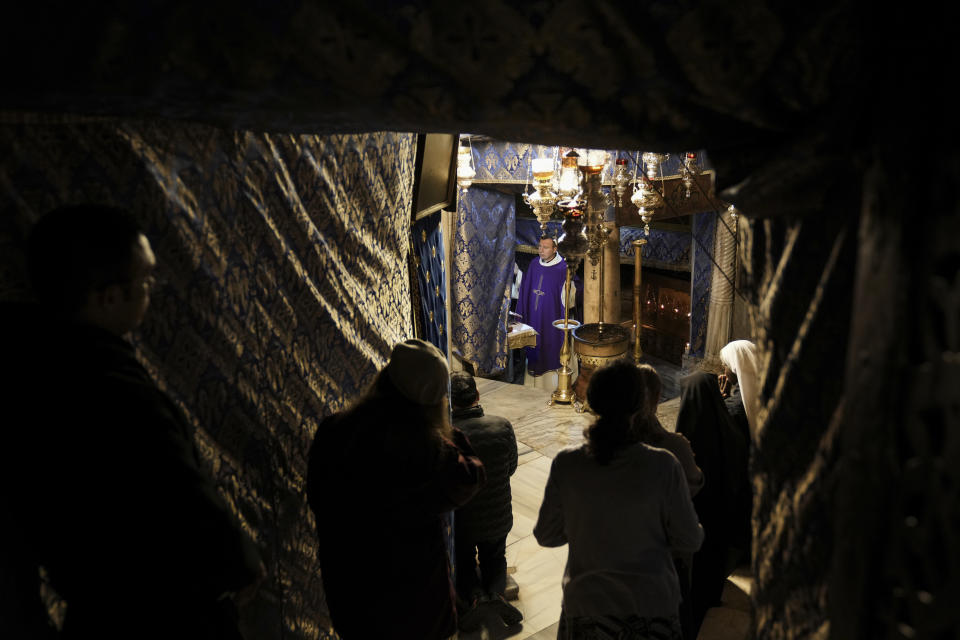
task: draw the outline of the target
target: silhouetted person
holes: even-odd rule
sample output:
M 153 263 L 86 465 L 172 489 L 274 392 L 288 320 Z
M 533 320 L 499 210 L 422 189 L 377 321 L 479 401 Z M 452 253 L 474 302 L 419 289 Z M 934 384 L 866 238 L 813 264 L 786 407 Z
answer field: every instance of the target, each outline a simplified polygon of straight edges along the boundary
M 678 459 L 684 471 L 691 497 L 695 497 L 704 484 L 704 474 L 696 463 L 694 453 L 688 440 L 681 434 L 669 431 L 662 426 L 656 414 L 662 387 L 660 376 L 650 364 L 637 365 L 645 392 L 643 410 L 634 415 L 633 424 L 640 442 L 668 450 Z M 695 640 L 696 636 L 691 595 L 692 553 L 675 553 L 674 558 L 681 589 L 681 600 L 679 613 L 684 640 Z
M 610 637 L 681 640 L 679 616 L 680 588 L 672 554 L 694 552 L 704 538 L 690 499 L 690 490 L 679 462 L 671 452 L 639 442 L 631 421 L 636 413 L 644 411 L 645 393 L 640 373 L 631 361 L 618 361 L 593 373 L 586 396 L 598 419 L 585 430 L 586 443 L 578 448 L 562 450 L 553 461 L 534 534 L 540 545 L 552 547 L 569 543 L 568 559 L 563 580 L 563 605 L 557 638 Z
M 696 495 L 704 485 L 704 474 L 696 463 L 694 453 L 688 440 L 682 434 L 670 431 L 663 427 L 656 414 L 662 387 L 661 379 L 655 368 L 647 364 L 637 365 L 645 396 L 642 410 L 633 415 L 633 427 L 640 442 L 671 451 L 680 463 L 687 481 L 691 497 Z
M 518 455 L 515 433 L 509 421 L 499 416 L 486 415 L 480 405 L 477 387 L 472 375 L 463 371 L 451 373 L 451 397 L 453 424 L 466 435 L 486 469 L 487 483 L 472 500 L 457 510 L 454 519 L 457 593 L 465 608 L 460 627 L 468 631 L 476 627 L 483 609 L 490 606 L 508 626 L 519 623 L 524 615 L 504 599 L 507 578 L 506 539 L 513 523 L 510 477 L 517 469 Z
M 33 304 L 3 300 L 0 304 L 0 379 L 0 405 L 3 409 L 0 472 L 0 596 L 0 638 L 39 640 L 55 637 L 55 630 L 40 595 L 40 569 L 30 524 L 37 499 L 36 466 L 32 461 L 32 454 L 42 437 L 38 432 L 38 409 L 49 399 L 37 387 L 43 380 L 46 358 L 36 338 L 42 318 Z
M 703 371 L 681 379 L 681 402 L 677 420 L 677 431 L 687 437 L 705 477 L 705 486 L 692 500 L 705 533 L 703 546 L 693 557 L 692 580 L 692 599 L 695 630 L 699 628 L 709 608 L 719 606 L 726 578 L 749 552 L 750 490 L 748 473 L 749 442 L 747 433 L 737 426 L 729 414 L 722 398 L 717 376 Z
M 28 247 L 28 267 L 44 319 L 38 356 L 43 359 L 43 377 L 35 381 L 45 399 L 29 425 L 37 435 L 29 454 L 35 467 L 25 482 L 35 483 L 36 493 L 29 524 L 38 562 L 46 569 L 51 585 L 66 602 L 64 638 L 239 638 L 233 597 L 249 598 L 264 573 L 259 554 L 201 468 L 193 440 L 193 429 L 170 398 L 156 386 L 124 336 L 139 326 L 149 306 L 156 260 L 148 240 L 130 216 L 116 209 L 89 205 L 61 208 L 44 216 L 32 229 Z
M 349 410 L 329 417 L 319 426 L 308 456 L 307 497 L 316 519 L 320 565 L 326 600 L 335 630 L 344 640 L 384 638 L 419 640 L 445 640 L 458 631 L 454 587 L 451 580 L 443 530 L 443 515 L 469 501 L 484 483 L 484 467 L 461 432 L 450 425 L 447 398 L 449 374 L 445 358 L 435 346 L 416 338 L 395 345 L 387 366 L 379 372 L 370 390 Z

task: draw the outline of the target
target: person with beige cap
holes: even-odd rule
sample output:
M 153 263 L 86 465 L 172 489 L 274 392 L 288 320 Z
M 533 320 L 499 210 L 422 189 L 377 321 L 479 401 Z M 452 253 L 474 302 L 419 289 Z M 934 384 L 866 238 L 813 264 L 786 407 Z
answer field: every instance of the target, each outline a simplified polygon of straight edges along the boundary
M 333 626 L 341 638 L 446 639 L 457 633 L 457 615 L 444 538 L 443 514 L 468 502 L 485 482 L 485 469 L 462 432 L 450 426 L 448 404 L 449 372 L 444 356 L 434 345 L 415 338 L 396 344 L 386 367 L 378 373 L 370 389 L 350 409 L 325 419 L 318 429 L 308 456 L 307 497 L 316 520 L 321 576 Z

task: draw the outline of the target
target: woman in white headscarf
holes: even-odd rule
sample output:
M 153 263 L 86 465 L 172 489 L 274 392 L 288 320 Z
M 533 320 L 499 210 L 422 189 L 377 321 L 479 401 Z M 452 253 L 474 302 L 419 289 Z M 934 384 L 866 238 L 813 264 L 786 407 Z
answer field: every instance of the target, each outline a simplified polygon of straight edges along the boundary
M 723 347 L 720 353 L 720 358 L 725 368 L 724 374 L 719 377 L 721 395 L 725 398 L 734 398 L 739 394 L 749 427 L 751 439 L 756 443 L 759 432 L 758 416 L 760 407 L 759 390 L 759 360 L 755 344 L 747 340 L 735 340 Z M 728 406 L 735 414 L 738 407 L 731 407 L 729 402 Z

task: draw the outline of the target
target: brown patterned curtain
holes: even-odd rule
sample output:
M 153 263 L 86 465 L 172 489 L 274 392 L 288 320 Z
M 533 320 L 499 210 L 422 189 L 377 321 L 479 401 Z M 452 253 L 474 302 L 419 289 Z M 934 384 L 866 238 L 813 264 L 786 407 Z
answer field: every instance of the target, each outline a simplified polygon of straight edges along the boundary
M 303 489 L 307 450 L 320 418 L 339 409 L 364 390 L 396 342 L 411 335 L 407 228 L 412 195 L 414 135 L 389 133 L 333 136 L 277 135 L 225 131 L 207 126 L 153 121 L 0 125 L 0 160 L 6 192 L 2 207 L 2 245 L 12 249 L 1 260 L 5 297 L 24 297 L 22 254 L 25 231 L 37 216 L 60 203 L 95 201 L 128 207 L 141 219 L 157 253 L 160 285 L 135 343 L 149 370 L 197 428 L 198 448 L 217 485 L 265 555 L 271 579 L 243 617 L 250 637 L 318 637 L 328 625 L 315 550 L 316 534 Z

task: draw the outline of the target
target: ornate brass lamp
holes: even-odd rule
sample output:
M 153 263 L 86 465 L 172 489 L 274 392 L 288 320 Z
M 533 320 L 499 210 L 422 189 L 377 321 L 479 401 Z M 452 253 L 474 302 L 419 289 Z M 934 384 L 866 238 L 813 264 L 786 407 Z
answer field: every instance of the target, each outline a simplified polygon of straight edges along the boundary
M 631 202 L 636 206 L 643 222 L 645 235 L 649 235 L 649 222 L 653 215 L 653 209 L 663 206 L 664 202 L 660 194 L 653 185 L 653 181 L 657 176 L 657 172 L 663 163 L 670 155 L 650 152 L 645 152 L 642 157 L 646 168 L 646 176 L 640 176 L 636 183 L 636 189 L 631 198 Z
M 623 207 L 624 196 L 631 181 L 629 173 L 626 168 L 627 160 L 624 158 L 618 158 L 616 161 L 616 167 L 613 176 L 613 190 L 616 195 L 616 207 Z
M 697 159 L 697 152 L 686 152 L 684 156 L 683 163 L 681 167 L 681 179 L 685 189 L 685 198 L 691 197 L 696 177 L 700 174 L 700 168 Z
M 548 158 L 534 158 L 532 162 L 532 173 L 536 186 L 536 190 L 526 198 L 528 204 L 533 210 L 540 224 L 542 232 L 546 232 L 548 222 L 554 212 L 559 196 L 551 190 L 554 174 L 553 161 Z

